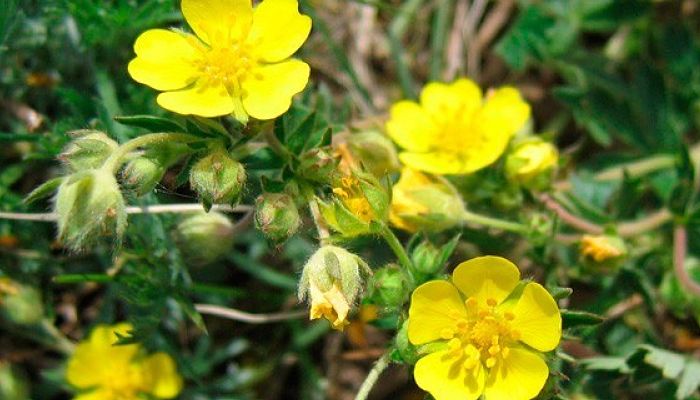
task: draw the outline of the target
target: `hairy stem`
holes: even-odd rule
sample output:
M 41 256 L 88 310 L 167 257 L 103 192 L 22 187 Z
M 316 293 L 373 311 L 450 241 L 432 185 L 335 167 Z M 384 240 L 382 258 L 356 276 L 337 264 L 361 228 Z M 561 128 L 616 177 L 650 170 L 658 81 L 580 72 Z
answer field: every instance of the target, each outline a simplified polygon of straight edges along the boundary
M 390 358 L 391 350 L 389 350 L 379 358 L 372 368 L 362 384 L 354 400 L 366 400 L 377 381 L 382 372 L 387 368 L 390 363 Z
M 466 223 L 472 223 L 517 233 L 526 233 L 528 229 L 525 225 L 513 222 L 485 216 L 467 211 L 462 214 L 462 221 Z
M 114 175 L 118 170 L 125 157 L 131 152 L 141 147 L 149 145 L 160 144 L 171 142 L 191 142 L 201 140 L 199 137 L 182 133 L 152 133 L 135 138 L 123 144 L 110 155 L 104 163 L 102 168 L 111 171 Z
M 687 251 L 687 231 L 685 226 L 679 223 L 674 227 L 673 236 L 673 264 L 676 277 L 682 286 L 684 288 L 693 295 L 700 297 L 700 284 L 693 280 L 693 279 L 685 268 L 685 262 Z

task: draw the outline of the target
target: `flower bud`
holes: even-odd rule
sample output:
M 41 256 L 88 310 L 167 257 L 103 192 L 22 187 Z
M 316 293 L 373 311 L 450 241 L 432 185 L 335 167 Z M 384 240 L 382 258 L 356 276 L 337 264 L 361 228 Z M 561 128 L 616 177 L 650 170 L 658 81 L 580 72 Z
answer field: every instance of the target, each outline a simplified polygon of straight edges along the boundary
M 68 247 L 74 250 L 80 250 L 101 236 L 115 234 L 119 240 L 125 231 L 127 220 L 127 216 L 123 197 L 118 182 L 110 171 L 94 169 L 76 173 L 66 178 L 60 185 L 56 196 L 54 209 L 58 216 L 59 240 L 64 241 Z
M 327 183 L 331 181 L 338 164 L 338 159 L 326 148 L 314 148 L 304 153 L 300 156 L 299 163 L 297 170 L 297 174 L 311 181 L 321 183 Z
M 69 168 L 73 172 L 89 169 L 99 168 L 108 157 L 119 147 L 118 143 L 102 132 L 93 130 L 81 130 L 70 133 L 77 138 L 68 144 L 59 157 Z
M 212 262 L 224 255 L 231 249 L 234 239 L 234 224 L 224 215 L 214 211 L 206 213 L 202 212 L 190 215 L 185 218 L 178 224 L 176 232 L 176 240 L 184 255 L 187 259 L 197 264 L 207 264 Z
M 342 248 L 330 245 L 326 245 L 315 252 L 307 262 L 303 270 L 299 284 L 298 293 L 299 300 L 304 301 L 307 297 L 310 302 L 310 319 L 326 318 L 332 325 L 333 329 L 342 330 L 348 324 L 347 317 L 360 292 L 364 275 L 371 273 L 368 265 L 359 257 Z
M 350 151 L 366 170 L 379 178 L 393 172 L 399 171 L 401 167 L 399 161 L 396 148 L 392 142 L 388 137 L 377 131 L 370 130 L 349 135 L 347 142 Z
M 515 146 L 513 150 L 506 158 L 505 170 L 508 178 L 526 187 L 533 189 L 542 189 L 547 187 L 551 180 L 552 173 L 558 162 L 558 149 L 551 143 L 547 142 L 535 137 L 533 137 L 523 141 Z
M 12 280 L 6 277 L 0 277 L 0 311 L 6 318 L 14 323 L 21 325 L 32 325 L 40 322 L 44 316 L 44 310 L 43 305 L 39 291 L 32 287 Z
M 339 178 L 333 191 L 336 197 L 332 202 L 326 203 L 319 200 L 319 207 L 326 223 L 334 230 L 346 237 L 353 237 L 371 232 L 371 222 L 384 222 L 388 216 L 389 195 L 387 191 L 374 176 L 364 173 L 356 172 L 352 175 Z
M 612 270 L 616 269 L 622 265 L 627 257 L 628 251 L 624 242 L 620 237 L 613 235 L 605 234 L 603 235 L 584 235 L 581 240 L 580 247 L 581 258 L 584 265 L 594 269 Z
M 162 179 L 169 168 L 180 160 L 184 154 L 188 153 L 188 147 L 180 143 L 167 143 L 150 147 L 146 153 L 139 157 L 130 160 L 126 165 L 123 171 L 123 181 L 125 185 L 136 192 L 137 196 L 141 196 L 151 192 Z
M 9 400 L 25 400 L 30 398 L 27 380 L 25 376 L 19 373 L 17 369 L 12 366 L 14 365 L 1 361 L 0 362 L 0 399 Z
M 242 164 L 235 160 L 223 149 L 220 148 L 213 151 L 198 161 L 192 168 L 190 176 L 190 182 L 192 189 L 198 193 L 206 209 L 210 209 L 213 204 L 234 204 L 238 202 L 247 178 L 245 170 Z
M 403 274 L 396 265 L 389 265 L 376 271 L 370 279 L 369 287 L 371 291 L 370 295 L 374 302 L 381 306 L 392 308 L 401 307 L 407 298 L 406 283 Z
M 395 345 L 397 350 L 403 361 L 410 365 L 414 365 L 423 355 L 418 353 L 418 348 L 411 343 L 408 338 L 408 329 L 409 321 L 405 320 L 402 324 L 395 337 Z
M 446 230 L 460 223 L 465 210 L 463 201 L 455 188 L 443 178 L 438 176 L 431 176 L 415 170 L 405 167 L 402 171 L 400 179 L 394 186 L 389 219 L 394 226 L 412 232 L 422 229 L 434 231 Z
M 255 217 L 256 227 L 265 234 L 268 239 L 277 242 L 283 242 L 296 233 L 300 225 L 300 218 L 298 210 L 291 196 L 284 193 L 263 193 L 256 201 L 256 210 Z
M 413 266 L 418 273 L 425 275 L 432 275 L 438 273 L 444 266 L 444 262 L 442 259 L 442 251 L 428 241 L 423 241 L 415 247 L 411 254 L 411 258 Z

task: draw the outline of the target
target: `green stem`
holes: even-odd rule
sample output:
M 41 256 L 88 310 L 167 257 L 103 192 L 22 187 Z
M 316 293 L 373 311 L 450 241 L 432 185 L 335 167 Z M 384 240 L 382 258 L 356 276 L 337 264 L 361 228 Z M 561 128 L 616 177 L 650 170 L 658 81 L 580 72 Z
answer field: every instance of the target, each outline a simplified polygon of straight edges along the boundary
M 529 230 L 525 225 L 513 222 L 485 216 L 467 211 L 462 214 L 462 221 L 466 223 L 472 223 L 517 233 L 525 233 Z
M 412 274 L 413 266 L 411 261 L 402 244 L 392 231 L 386 224 L 382 224 L 378 232 L 387 243 L 397 257 L 399 262 L 402 267 L 402 271 L 412 288 L 415 280 Z
M 68 355 L 73 353 L 75 346 L 72 342 L 63 335 L 52 323 L 47 320 L 43 320 L 41 323 L 41 326 L 44 330 L 54 341 L 56 350 Z
M 360 388 L 354 400 L 366 400 L 377 381 L 382 372 L 389 366 L 390 362 L 390 358 L 391 350 L 389 349 L 386 353 L 379 358 L 365 379 Z
M 113 173 L 117 172 L 124 158 L 131 152 L 141 147 L 156 144 L 161 144 L 169 142 L 191 142 L 201 140 L 199 137 L 182 133 L 153 133 L 138 137 L 127 142 L 122 145 L 109 156 L 102 166 L 103 169 L 111 171 Z

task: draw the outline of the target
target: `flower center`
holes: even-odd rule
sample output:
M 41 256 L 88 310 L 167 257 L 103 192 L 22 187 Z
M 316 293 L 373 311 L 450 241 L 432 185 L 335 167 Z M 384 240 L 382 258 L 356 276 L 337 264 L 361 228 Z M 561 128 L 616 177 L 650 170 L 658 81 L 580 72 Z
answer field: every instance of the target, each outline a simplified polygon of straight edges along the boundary
M 244 43 L 239 42 L 235 42 L 230 45 L 223 47 L 213 47 L 205 51 L 200 59 L 195 62 L 196 66 L 200 74 L 200 78 L 204 79 L 204 85 L 210 86 L 225 86 L 227 90 L 241 94 L 241 83 L 257 63 L 250 46 Z
M 123 368 L 112 368 L 108 377 L 105 381 L 102 390 L 106 395 L 106 399 L 111 400 L 130 400 L 136 398 L 140 390 L 141 382 L 141 375 L 139 370 L 131 365 L 125 369 Z
M 496 299 L 488 299 L 485 306 L 479 304 L 475 297 L 471 297 L 466 300 L 467 318 L 459 317 L 453 329 L 447 329 L 440 335 L 445 339 L 449 339 L 448 349 L 453 356 L 464 359 L 464 364 L 467 369 L 472 369 L 480 363 L 491 369 L 500 361 L 508 357 L 510 348 L 520 337 L 519 332 L 513 328 L 511 322 L 514 318 L 513 314 L 507 311 L 503 312 L 498 309 Z
M 360 186 L 359 182 L 356 178 L 349 176 L 341 178 L 341 186 L 333 189 L 334 193 L 339 196 L 344 205 L 348 208 L 350 212 L 363 222 L 368 223 L 374 219 L 374 213 Z

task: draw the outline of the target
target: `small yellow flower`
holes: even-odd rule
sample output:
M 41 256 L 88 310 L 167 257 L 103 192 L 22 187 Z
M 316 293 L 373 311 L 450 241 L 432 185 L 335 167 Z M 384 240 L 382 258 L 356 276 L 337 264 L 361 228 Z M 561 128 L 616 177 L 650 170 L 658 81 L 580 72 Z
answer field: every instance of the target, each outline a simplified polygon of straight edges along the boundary
M 506 162 L 506 173 L 511 179 L 524 184 L 528 184 L 540 176 L 547 174 L 551 174 L 552 169 L 557 165 L 558 159 L 558 150 L 553 144 L 539 139 L 535 139 L 522 142 L 515 147 L 512 153 L 508 155 Z
M 539 284 L 532 282 L 524 284 L 520 296 L 515 296 L 513 292 L 520 284 L 520 272 L 514 264 L 500 257 L 488 256 L 471 259 L 462 263 L 455 269 L 451 281 L 436 280 L 425 283 L 413 292 L 409 313 L 408 338 L 415 346 L 435 342 L 442 343 L 441 348 L 421 358 L 415 366 L 414 375 L 417 385 L 432 394 L 436 400 L 474 400 L 483 395 L 486 400 L 526 400 L 534 398 L 543 387 L 550 372 L 540 352 L 555 350 L 561 337 L 561 316 L 557 304 L 549 293 Z
M 297 0 L 265 0 L 253 8 L 250 0 L 182 0 L 181 6 L 184 17 L 196 35 L 160 29 L 149 30 L 140 35 L 133 46 L 137 57 L 129 63 L 128 70 L 133 79 L 162 92 L 157 99 L 158 104 L 164 108 L 180 114 L 213 117 L 232 114 L 244 124 L 250 116 L 263 120 L 275 118 L 289 109 L 292 96 L 303 90 L 308 81 L 310 70 L 307 64 L 291 57 L 308 37 L 311 27 L 311 19 L 307 16 L 299 14 Z
M 351 175 L 340 178 L 338 187 L 333 188 L 333 193 L 337 195 L 350 212 L 363 222 L 368 223 L 375 219 L 375 215 L 373 210 L 361 187 L 358 179 Z
M 421 93 L 420 104 L 413 101 L 400 101 L 391 108 L 391 115 L 386 127 L 388 135 L 404 150 L 399 156 L 400 160 L 409 167 L 426 172 L 437 174 L 467 174 L 488 166 L 500 157 L 514 133 L 521 129 L 530 116 L 530 106 L 525 103 L 516 89 L 509 87 L 500 88 L 488 94 L 484 101 L 480 88 L 473 82 L 467 79 L 460 79 L 451 84 L 433 82 L 425 86 Z
M 609 235 L 584 235 L 581 240 L 580 245 L 580 252 L 585 261 L 593 261 L 597 266 L 604 267 L 613 267 L 618 265 L 623 260 L 627 254 L 627 249 L 623 240 L 617 236 Z
M 315 282 L 311 280 L 309 286 L 310 310 L 309 315 L 311 320 L 318 319 L 322 317 L 329 321 L 334 329 L 342 331 L 349 323 L 347 319 L 350 308 L 350 304 L 348 300 L 342 292 L 338 284 L 334 283 L 329 290 L 324 291 L 319 288 Z
M 430 176 L 404 166 L 399 180 L 393 187 L 389 218 L 390 222 L 395 226 L 413 233 L 421 228 L 433 230 L 449 229 L 460 222 L 465 211 L 463 201 L 455 188 L 443 178 L 438 176 Z
M 69 383 L 81 391 L 74 400 L 140 400 L 144 394 L 163 399 L 175 398 L 182 389 L 182 380 L 171 357 L 163 352 L 150 355 L 143 355 L 141 346 L 137 344 L 121 345 L 114 345 L 118 339 L 117 333 L 124 335 L 133 328 L 128 324 L 123 323 L 112 326 L 101 325 L 95 328 L 89 337 L 77 346 L 67 365 L 66 378 Z

